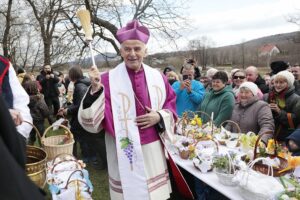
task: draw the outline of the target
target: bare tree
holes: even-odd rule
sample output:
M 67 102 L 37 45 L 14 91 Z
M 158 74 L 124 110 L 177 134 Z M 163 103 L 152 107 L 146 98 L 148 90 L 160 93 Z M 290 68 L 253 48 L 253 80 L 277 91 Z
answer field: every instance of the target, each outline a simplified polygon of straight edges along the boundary
M 9 47 L 8 49 L 9 45 L 8 43 L 9 37 L 9 32 L 11 28 L 11 13 L 12 5 L 13 1 L 12 0 L 8 0 L 8 4 L 6 13 L 3 13 L 3 16 L 4 14 L 6 20 L 5 20 L 6 22 L 5 29 L 2 41 L 3 48 L 3 52 L 5 57 L 9 57 Z
M 57 25 L 60 21 L 59 15 L 61 12 L 62 4 L 62 0 L 50 0 L 46 1 L 34 0 L 25 0 L 28 2 L 32 9 L 35 17 L 38 22 L 40 31 L 41 37 L 43 41 L 44 51 L 44 65 L 49 64 L 51 64 L 51 51 L 53 36 L 55 32 L 55 29 Z
M 175 1 L 165 0 L 131 0 L 127 1 L 113 0 L 93 0 L 95 1 L 84 0 L 84 6 L 91 12 L 91 16 L 94 32 L 94 43 L 95 49 L 101 49 L 106 48 L 110 50 L 114 50 L 119 55 L 119 49 L 116 37 L 116 33 L 119 27 L 123 26 L 124 23 L 131 19 L 139 19 L 140 22 L 150 28 L 152 36 L 157 39 L 160 38 L 167 39 L 175 44 L 176 39 L 180 37 L 178 30 L 186 26 L 186 20 L 181 12 L 184 8 L 182 6 L 186 0 Z M 81 28 L 74 14 L 81 5 L 81 1 L 73 1 L 77 6 L 73 7 L 73 12 L 71 9 L 65 13 L 67 17 L 70 21 L 74 29 L 72 29 L 73 33 L 79 35 L 83 43 L 82 50 L 87 46 L 84 42 L 83 35 L 80 30 Z
M 189 49 L 192 50 L 193 54 L 192 56 L 198 61 L 203 68 L 204 69 L 206 69 L 207 64 L 209 64 L 208 62 L 210 57 L 213 57 L 212 52 L 214 51 L 209 51 L 209 49 L 213 47 L 214 43 L 211 39 L 205 36 L 203 36 L 199 39 L 196 39 L 189 41 L 188 46 Z

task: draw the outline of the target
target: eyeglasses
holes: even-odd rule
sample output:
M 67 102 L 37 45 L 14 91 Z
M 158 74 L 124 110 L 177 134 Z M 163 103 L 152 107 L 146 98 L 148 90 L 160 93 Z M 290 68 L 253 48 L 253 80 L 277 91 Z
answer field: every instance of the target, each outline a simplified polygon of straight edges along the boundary
M 233 79 L 239 79 L 237 78 L 241 79 L 245 79 L 245 76 L 234 76 Z

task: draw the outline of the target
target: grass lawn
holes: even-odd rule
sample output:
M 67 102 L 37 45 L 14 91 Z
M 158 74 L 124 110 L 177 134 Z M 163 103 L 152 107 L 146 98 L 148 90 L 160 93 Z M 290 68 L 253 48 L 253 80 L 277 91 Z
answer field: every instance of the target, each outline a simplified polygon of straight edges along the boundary
M 94 188 L 94 190 L 92 194 L 93 199 L 96 200 L 109 200 L 110 198 L 109 194 L 108 177 L 108 173 L 107 169 L 103 170 L 97 170 L 87 164 L 86 170 L 87 169 L 88 170 L 90 178 Z M 62 130 L 59 130 L 55 131 L 49 131 L 49 133 L 47 133 L 47 136 L 56 135 L 62 134 Z M 48 185 L 46 185 L 45 188 L 44 188 L 47 193 L 46 199 L 48 200 L 52 200 L 51 195 L 48 189 Z M 78 148 L 79 156 L 80 154 L 80 149 L 78 144 Z M 79 157 L 78 159 L 80 159 L 80 156 Z M 46 128 L 48 125 L 47 123 L 47 125 Z

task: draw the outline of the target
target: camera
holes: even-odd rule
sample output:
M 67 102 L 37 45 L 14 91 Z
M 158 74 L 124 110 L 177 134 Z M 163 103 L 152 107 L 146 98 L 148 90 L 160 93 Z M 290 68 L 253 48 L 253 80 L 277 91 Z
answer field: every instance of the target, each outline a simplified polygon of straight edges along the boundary
M 182 78 L 184 80 L 188 79 L 190 77 L 187 75 L 183 75 Z

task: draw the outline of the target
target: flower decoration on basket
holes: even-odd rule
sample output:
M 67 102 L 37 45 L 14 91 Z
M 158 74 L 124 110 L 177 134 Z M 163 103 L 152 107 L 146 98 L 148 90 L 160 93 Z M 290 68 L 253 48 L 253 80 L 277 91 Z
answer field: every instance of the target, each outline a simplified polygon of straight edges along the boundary
M 255 146 L 253 152 L 253 161 L 257 158 L 264 157 L 265 159 L 254 164 L 253 169 L 260 172 L 264 174 L 268 174 L 268 165 L 271 164 L 273 169 L 273 174 L 276 178 L 277 177 L 281 176 L 287 173 L 289 171 L 282 171 L 287 168 L 288 168 L 288 160 L 279 156 L 278 155 L 277 149 L 279 149 L 276 140 L 274 140 L 274 145 L 276 146 L 272 149 L 274 153 L 275 154 L 268 154 L 265 148 L 261 147 L 259 147 L 259 143 L 260 143 L 263 136 L 268 134 L 273 135 L 273 133 L 271 132 L 266 132 L 261 134 L 260 134 L 256 141 Z M 269 147 L 268 151 L 271 151 Z
M 289 177 L 289 178 L 283 176 L 279 178 L 279 179 L 285 190 L 285 191 L 280 193 L 276 195 L 276 199 L 281 200 L 299 200 L 300 198 L 300 185 L 298 181 L 293 177 Z
M 213 163 L 214 171 L 218 177 L 220 183 L 224 184 L 222 185 L 232 186 L 236 186 L 237 184 L 237 182 L 233 182 L 232 178 L 233 179 L 236 173 L 236 171 L 240 169 L 238 160 L 236 158 L 236 153 L 229 151 L 230 152 L 226 152 L 226 154 L 218 154 L 214 156 Z
M 201 111 L 194 112 L 188 111 L 183 113 L 182 117 L 177 124 L 177 133 L 184 136 L 191 136 L 195 139 L 199 141 L 200 140 L 211 140 L 213 132 L 217 130 L 218 129 L 214 126 L 213 126 L 211 121 L 205 124 L 203 124 L 202 120 L 199 114 Z
M 287 158 L 288 163 L 287 167 L 284 169 L 278 172 L 280 173 L 284 173 L 284 172 L 292 170 L 300 166 L 300 156 L 294 156 L 294 157 L 290 155 L 288 155 L 288 160 Z
M 194 145 L 193 145 L 195 141 L 194 140 L 193 138 L 186 137 L 182 136 L 175 144 L 175 145 L 177 148 L 179 152 L 180 157 L 183 159 L 187 159 L 191 156 L 190 155 L 194 153 L 194 149 L 195 149 Z
M 253 150 L 255 146 L 256 140 L 257 142 L 258 137 L 255 133 L 251 132 L 246 133 L 248 134 L 242 134 L 240 137 L 239 141 L 241 145 L 241 148 L 244 153 L 247 153 L 249 151 L 253 151 Z

